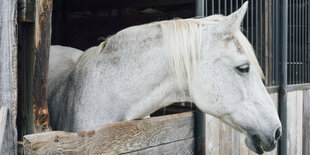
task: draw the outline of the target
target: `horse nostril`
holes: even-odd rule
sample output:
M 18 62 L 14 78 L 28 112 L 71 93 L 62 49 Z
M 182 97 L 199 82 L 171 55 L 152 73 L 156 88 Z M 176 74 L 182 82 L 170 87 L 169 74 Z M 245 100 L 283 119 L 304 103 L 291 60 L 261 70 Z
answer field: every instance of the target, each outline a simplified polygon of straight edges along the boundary
M 281 137 L 282 131 L 281 127 L 280 127 L 276 130 L 275 135 L 275 139 L 276 141 Z

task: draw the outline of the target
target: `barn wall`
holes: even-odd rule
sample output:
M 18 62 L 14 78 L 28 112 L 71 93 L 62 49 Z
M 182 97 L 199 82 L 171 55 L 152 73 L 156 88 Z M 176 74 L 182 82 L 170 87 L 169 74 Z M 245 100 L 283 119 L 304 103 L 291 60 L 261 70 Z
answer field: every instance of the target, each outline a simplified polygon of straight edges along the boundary
M 310 90 L 300 90 L 288 92 L 288 96 L 287 127 L 287 150 L 288 154 L 300 155 L 303 154 L 305 155 L 310 153 L 310 103 Z M 206 115 L 206 146 L 207 154 L 217 155 L 234 154 L 250 155 L 255 154 L 247 148 L 244 142 L 245 136 L 234 129 L 223 123 L 218 119 L 210 115 Z M 278 93 L 274 93 L 270 94 L 274 102 L 276 107 L 278 102 Z M 274 155 L 278 154 L 276 148 L 273 152 L 264 153 L 267 155 Z
M 16 154 L 17 144 L 17 134 L 15 122 L 16 120 L 17 93 L 17 40 L 16 35 L 17 29 L 17 0 L 0 0 L 0 107 L 7 107 L 9 111 L 7 117 L 2 148 L 0 148 L 0 154 Z

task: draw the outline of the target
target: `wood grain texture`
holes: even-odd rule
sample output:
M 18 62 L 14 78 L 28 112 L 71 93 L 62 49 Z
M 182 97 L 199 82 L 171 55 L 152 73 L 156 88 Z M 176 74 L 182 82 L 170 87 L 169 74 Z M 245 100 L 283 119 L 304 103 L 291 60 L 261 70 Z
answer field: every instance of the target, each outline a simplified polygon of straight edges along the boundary
M 35 39 L 34 37 L 35 49 L 33 67 L 34 68 L 33 85 L 32 102 L 33 106 L 34 126 L 34 131 L 39 132 L 50 131 L 49 118 L 48 108 L 47 103 L 47 76 L 48 72 L 49 54 L 50 47 L 51 41 L 51 22 L 52 4 L 52 0 L 36 0 L 36 8 L 35 31 Z
M 34 22 L 35 20 L 35 0 L 25 0 L 21 2 L 19 2 L 19 4 L 18 17 L 20 22 Z
M 124 155 L 176 155 L 174 154 L 183 155 L 191 155 L 195 154 L 194 150 L 195 146 L 195 138 L 191 138 L 189 139 L 188 139 L 171 143 L 161 145 L 154 147 L 149 148 L 142 150 L 137 151 L 129 153 L 125 153 Z
M 219 128 L 220 120 L 210 115 L 206 114 L 205 119 L 206 123 L 206 129 L 205 133 L 206 139 L 206 154 L 209 155 L 219 155 L 220 146 L 219 135 Z
M 302 135 L 303 129 L 302 131 L 303 125 L 303 92 L 304 91 L 300 90 L 296 92 L 296 112 L 295 110 L 296 118 L 296 144 L 295 144 L 297 148 L 296 149 L 296 155 L 301 155 L 302 153 L 302 139 L 303 139 Z
M 17 92 L 17 30 L 17 0 L 1 0 L 0 3 L 0 107 L 8 107 L 8 112 L 4 134 L 4 137 L 0 154 L 10 155 L 11 154 L 16 154 L 17 146 L 17 134 L 15 122 L 16 122 Z
M 304 90 L 303 93 L 303 139 L 302 154 L 305 155 L 309 155 L 310 153 L 310 91 L 308 90 Z
M 4 137 L 4 133 L 6 124 L 7 116 L 8 108 L 6 107 L 1 107 L 0 112 L 0 151 L 1 153 L 2 144 Z
M 33 109 L 32 102 L 33 80 L 33 76 L 34 46 L 34 23 L 27 23 L 23 22 L 18 24 L 18 40 L 19 44 L 18 51 L 18 103 L 17 110 L 18 108 L 17 119 L 17 123 L 16 121 L 18 132 L 18 141 L 22 141 L 24 135 L 30 134 L 34 134 L 34 126 Z
M 303 97 L 303 91 L 294 91 L 288 93 L 288 97 L 287 120 L 287 150 L 288 154 L 298 154 L 298 155 L 302 154 L 302 138 L 303 140 L 302 133 L 302 129 L 303 123 L 302 125 Z
M 295 101 L 296 103 L 296 91 L 292 91 L 294 92 L 289 92 L 287 98 L 287 133 L 287 153 L 290 154 L 296 154 L 296 147 L 295 143 L 296 131 L 296 126 L 295 121 L 296 117 L 295 116 L 296 106 Z
M 106 154 L 114 154 L 127 153 L 160 145 L 195 137 L 194 136 L 194 117 L 192 112 L 156 117 L 140 120 L 122 122 L 104 126 L 96 130 L 86 131 L 82 131 L 78 133 L 71 133 L 60 131 L 49 132 L 24 136 L 24 150 L 25 154 Z
M 230 126 L 227 125 L 221 122 L 219 126 L 220 134 L 219 134 L 220 136 L 219 137 L 221 142 L 220 143 L 220 147 L 219 145 L 220 151 L 220 155 L 224 155 L 229 154 L 232 152 L 232 146 L 231 142 L 232 136 L 232 131 L 230 127 Z

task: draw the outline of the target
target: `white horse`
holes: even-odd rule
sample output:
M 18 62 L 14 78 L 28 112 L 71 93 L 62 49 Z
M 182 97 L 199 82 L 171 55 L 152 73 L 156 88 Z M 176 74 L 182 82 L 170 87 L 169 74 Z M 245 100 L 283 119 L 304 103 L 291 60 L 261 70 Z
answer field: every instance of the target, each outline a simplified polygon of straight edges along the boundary
M 240 9 L 228 16 L 216 15 L 199 19 L 182 19 L 158 22 L 127 28 L 110 37 L 97 48 L 89 50 L 84 53 L 70 48 L 55 46 L 51 48 L 49 77 L 48 82 L 48 101 L 51 118 L 51 124 L 54 129 L 58 130 L 77 131 L 89 129 L 105 124 L 142 118 L 161 108 L 175 102 L 189 101 L 194 102 L 199 109 L 220 119 L 241 132 L 247 135 L 246 144 L 253 151 L 260 153 L 274 149 L 277 141 L 281 135 L 281 123 L 278 117 L 276 109 L 271 98 L 267 92 L 261 79 L 263 75 L 254 53 L 252 46 L 240 30 L 240 26 L 247 8 L 247 1 Z

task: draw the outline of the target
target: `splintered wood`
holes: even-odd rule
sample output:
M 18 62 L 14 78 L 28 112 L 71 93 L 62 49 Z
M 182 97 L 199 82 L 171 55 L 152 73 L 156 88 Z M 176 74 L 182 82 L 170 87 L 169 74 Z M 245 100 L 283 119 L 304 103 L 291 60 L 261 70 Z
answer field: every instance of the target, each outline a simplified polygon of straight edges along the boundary
M 130 154 L 137 154 L 151 152 L 158 153 L 169 150 L 170 153 L 175 154 L 194 154 L 194 118 L 193 113 L 189 112 L 185 113 L 156 117 L 146 119 L 123 122 L 107 125 L 95 130 L 87 131 L 83 131 L 76 133 L 72 133 L 61 131 L 48 132 L 24 136 L 24 150 L 25 154 L 103 154 L 121 154 L 125 153 Z

